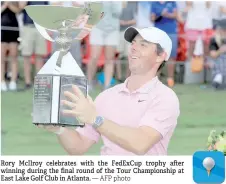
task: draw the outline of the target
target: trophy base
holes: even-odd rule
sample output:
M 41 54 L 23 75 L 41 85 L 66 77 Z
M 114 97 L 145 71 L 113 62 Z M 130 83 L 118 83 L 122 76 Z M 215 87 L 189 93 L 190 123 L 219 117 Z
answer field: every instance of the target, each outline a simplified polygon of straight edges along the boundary
M 55 123 L 32 123 L 37 126 L 39 125 L 50 126 L 48 125 L 52 126 L 56 126 L 67 127 L 80 127 L 82 128 L 86 125 L 82 124 L 84 125 L 73 125 L 67 124 L 57 123 L 59 124 Z
M 69 109 L 61 104 L 61 100 L 65 100 L 64 91 L 72 91 L 72 85 L 77 85 L 86 97 L 87 95 L 87 80 L 85 77 L 68 75 L 50 75 L 40 74 L 35 77 L 34 83 L 33 106 L 33 124 L 37 125 L 41 124 L 42 125 L 67 126 L 74 126 L 83 127 L 84 125 L 83 123 L 79 122 L 76 118 L 62 115 L 62 110 Z

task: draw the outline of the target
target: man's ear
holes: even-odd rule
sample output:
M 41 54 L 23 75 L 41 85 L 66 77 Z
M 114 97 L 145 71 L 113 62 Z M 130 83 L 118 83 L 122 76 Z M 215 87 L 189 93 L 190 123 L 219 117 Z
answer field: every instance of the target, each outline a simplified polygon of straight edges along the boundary
M 156 62 L 158 63 L 162 63 L 165 59 L 167 55 L 164 51 L 163 53 L 160 54 L 162 55 L 157 56 L 157 58 Z
M 158 55 L 156 62 L 157 63 L 161 63 L 165 60 L 161 60 L 163 59 L 159 56 Z

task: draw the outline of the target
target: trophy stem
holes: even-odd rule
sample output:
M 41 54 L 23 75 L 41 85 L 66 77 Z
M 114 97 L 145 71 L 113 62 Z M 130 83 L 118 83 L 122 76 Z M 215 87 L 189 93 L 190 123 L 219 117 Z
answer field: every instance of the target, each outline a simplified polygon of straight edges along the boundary
M 58 56 L 56 65 L 60 68 L 61 68 L 62 61 L 63 57 L 67 54 L 66 53 L 65 51 L 60 51 L 59 56 Z
M 63 57 L 67 54 L 70 49 L 73 39 L 71 34 L 71 30 L 67 27 L 66 28 L 64 23 L 63 26 L 63 27 L 59 29 L 60 35 L 56 38 L 55 42 L 56 41 L 58 48 L 59 52 L 60 51 L 57 61 L 56 66 L 57 64 L 57 67 L 61 68 L 62 62 Z

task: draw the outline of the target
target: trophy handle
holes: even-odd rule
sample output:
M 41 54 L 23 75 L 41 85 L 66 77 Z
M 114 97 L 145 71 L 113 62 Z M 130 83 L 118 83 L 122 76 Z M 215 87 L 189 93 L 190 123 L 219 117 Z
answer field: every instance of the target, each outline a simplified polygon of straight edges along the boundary
M 42 36 L 46 39 L 52 42 L 54 42 L 56 41 L 52 39 L 47 32 L 45 28 L 44 28 L 38 24 L 34 22 L 34 24 L 37 29 Z

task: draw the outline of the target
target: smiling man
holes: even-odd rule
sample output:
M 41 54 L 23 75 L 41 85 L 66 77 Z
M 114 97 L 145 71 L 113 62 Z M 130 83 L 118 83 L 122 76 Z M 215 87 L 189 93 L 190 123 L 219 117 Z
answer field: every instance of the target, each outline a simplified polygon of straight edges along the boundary
M 101 136 L 104 144 L 101 150 L 101 155 L 167 155 L 167 150 L 169 142 L 177 124 L 177 120 L 179 115 L 179 102 L 175 93 L 169 88 L 158 80 L 157 73 L 163 66 L 165 61 L 169 59 L 172 47 L 172 42 L 167 34 L 161 30 L 154 27 L 139 29 L 130 26 L 125 32 L 124 36 L 125 40 L 131 43 L 128 56 L 129 64 L 131 75 L 125 82 L 107 90 L 99 94 L 94 103 L 90 97 L 86 98 L 77 86 L 73 86 L 74 93 L 65 92 L 65 96 L 71 100 L 61 102 L 70 109 L 63 112 L 65 115 L 77 117 L 81 121 L 85 123 L 85 127 L 74 130 L 66 128 L 52 127 L 45 127 L 50 131 L 56 133 L 61 144 L 69 154 L 76 155 L 84 154 L 94 144 L 98 142 Z

